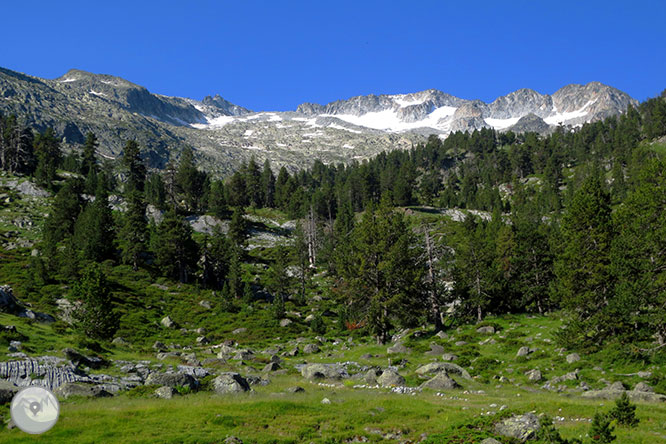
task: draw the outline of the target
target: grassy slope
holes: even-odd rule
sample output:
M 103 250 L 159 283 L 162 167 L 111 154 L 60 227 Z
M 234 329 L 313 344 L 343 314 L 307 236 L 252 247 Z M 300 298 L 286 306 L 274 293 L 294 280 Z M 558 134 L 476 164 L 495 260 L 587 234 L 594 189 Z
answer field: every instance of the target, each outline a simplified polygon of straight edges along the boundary
M 361 363 L 386 366 L 388 358 L 384 347 L 358 340 L 347 351 L 340 345 L 325 345 L 321 354 L 293 358 L 287 361 L 288 374 L 271 377 L 272 383 L 264 387 L 255 386 L 255 394 L 225 397 L 203 392 L 165 400 L 145 398 L 135 399 L 126 394 L 111 399 L 62 401 L 62 416 L 56 427 L 37 440 L 58 443 L 210 443 L 221 442 L 228 435 L 239 436 L 246 442 L 329 442 L 364 436 L 371 440 L 380 440 L 382 433 L 400 433 L 396 441 L 418 438 L 423 433 L 430 435 L 443 432 L 449 426 L 498 410 L 502 404 L 517 412 L 533 411 L 566 418 L 555 423 L 565 437 L 584 436 L 589 426 L 587 421 L 598 411 L 608 411 L 614 403 L 608 401 L 584 400 L 575 394 L 559 394 L 538 390 L 539 384 L 529 383 L 523 373 L 528 369 L 540 368 L 548 378 L 580 367 L 584 380 L 594 387 L 603 387 L 600 379 L 619 380 L 631 386 L 639 379 L 620 375 L 645 368 L 639 363 L 626 362 L 611 366 L 599 357 L 586 357 L 576 364 L 566 364 L 552 343 L 546 342 L 561 323 L 556 317 L 511 316 L 489 320 L 503 330 L 494 336 L 497 344 L 478 346 L 478 341 L 488 337 L 475 334 L 473 326 L 452 332 L 449 340 L 437 340 L 447 350 L 474 361 L 467 367 L 476 379 L 472 382 L 460 380 L 465 390 L 449 392 L 440 397 L 432 391 L 413 395 L 394 394 L 385 389 L 365 389 L 353 388 L 359 381 L 347 380 L 326 386 L 305 382 L 290 365 L 305 362 L 336 362 L 351 360 Z M 638 429 L 617 431 L 619 443 L 654 443 L 666 438 L 666 405 L 639 404 L 638 415 L 642 420 Z M 421 382 L 413 371 L 422 364 L 436 359 L 424 354 L 433 338 L 406 341 L 413 351 L 402 356 L 391 355 L 393 362 L 404 357 L 409 362 L 400 371 L 412 387 Z M 34 438 L 15 430 L 0 432 L 0 442 L 33 442 Z M 32 338 L 40 332 L 47 337 L 48 327 L 36 324 L 25 324 L 22 329 Z M 515 357 L 516 350 L 525 343 L 540 349 L 527 359 Z M 261 368 L 260 361 L 231 367 L 245 374 L 256 373 L 250 367 Z M 305 394 L 283 394 L 284 388 L 298 384 L 307 389 Z M 498 384 L 493 375 L 506 375 L 514 384 Z M 476 343 L 458 347 L 453 344 L 460 339 L 476 339 Z M 475 364 L 497 359 L 500 364 L 477 368 Z M 367 353 L 381 356 L 368 359 L 360 358 Z M 333 402 L 329 405 L 320 404 L 324 396 Z M 123 351 L 116 350 L 109 354 L 116 356 Z M 605 370 L 592 370 L 598 364 Z
M 545 317 L 505 316 L 486 320 L 500 329 L 493 344 L 478 344 L 489 337 L 477 334 L 473 325 L 449 332 L 450 338 L 445 340 L 429 336 L 404 341 L 413 351 L 401 356 L 387 355 L 385 348 L 358 337 L 350 347 L 326 344 L 321 354 L 287 359 L 285 375 L 271 377 L 272 383 L 247 396 L 223 397 L 204 392 L 165 400 L 131 397 L 127 393 L 111 399 L 62 401 L 62 417 L 55 429 L 40 437 L 30 437 L 17 430 L 0 429 L 0 442 L 21 442 L 90 443 L 94 442 L 197 443 L 221 442 L 230 433 L 250 442 L 326 442 L 364 436 L 373 442 L 382 439 L 377 431 L 397 433 L 396 441 L 419 438 L 421 433 L 435 434 L 458 422 L 467 421 L 505 405 L 517 412 L 535 411 L 566 418 L 556 423 L 566 437 L 580 436 L 587 431 L 588 421 L 596 411 L 607 411 L 612 402 L 583 400 L 576 393 L 557 394 L 540 390 L 538 384 L 528 382 L 524 372 L 538 367 L 546 379 L 580 368 L 581 378 L 593 388 L 603 388 L 607 382 L 621 381 L 631 387 L 641 379 L 626 374 L 648 369 L 655 375 L 649 382 L 663 393 L 666 389 L 663 367 L 629 360 L 622 351 L 607 350 L 569 365 L 555 344 L 553 335 L 562 324 L 557 314 Z M 301 308 L 289 302 L 286 311 L 300 311 L 303 317 L 290 316 L 294 323 L 287 328 L 280 328 L 270 316 L 266 302 L 257 301 L 252 310 L 224 313 L 212 292 L 154 277 L 148 271 L 132 272 L 128 266 L 105 266 L 123 317 L 118 334 L 131 342 L 129 346 L 104 345 L 103 355 L 110 359 L 147 359 L 158 363 L 151 345 L 155 340 L 191 346 L 199 359 L 213 356 L 195 345 L 195 328 L 204 327 L 213 344 L 232 338 L 242 345 L 259 350 L 273 344 L 284 344 L 300 336 L 315 336 L 302 320 L 312 309 L 318 312 L 335 307 L 321 281 L 315 290 L 324 300 Z M 356 361 L 363 365 L 387 366 L 388 362 L 408 361 L 400 371 L 412 387 L 421 382 L 414 372 L 417 367 L 438 358 L 423 354 L 433 341 L 456 355 L 475 378 L 474 382 L 460 381 L 466 391 L 455 391 L 443 397 L 432 393 L 400 395 L 383 390 L 353 388 L 357 381 L 347 380 L 330 387 L 304 382 L 292 365 L 300 363 Z M 28 356 L 59 355 L 64 347 L 85 348 L 85 342 L 62 323 L 46 325 L 0 313 L 0 325 L 15 325 L 22 338 L 0 337 L 0 346 L 7 347 L 9 339 L 20 339 Z M 53 312 L 55 299 L 67 295 L 67 286 L 49 285 L 32 292 L 26 289 L 29 249 L 0 251 L 0 284 L 12 284 L 19 299 L 32 303 L 34 309 Z M 637 430 L 618 430 L 618 443 L 651 443 L 666 439 L 666 406 L 642 404 L 637 411 L 642 421 Z M 0 210 L 3 221 L 12 220 L 16 214 L 38 220 L 46 208 L 44 200 L 18 198 Z M 229 364 L 223 368 L 256 375 L 268 358 L 261 354 L 255 362 Z M 167 314 L 188 332 L 164 329 L 158 322 Z M 11 224 L 0 226 L 0 231 L 15 230 L 27 238 L 35 238 L 35 230 L 18 229 Z M 333 318 L 326 318 L 330 338 L 347 338 L 338 330 Z M 516 358 L 516 350 L 525 345 L 539 349 L 527 358 Z M 284 395 L 284 387 L 297 384 L 306 388 L 306 394 Z M 261 210 L 256 215 L 285 223 L 283 214 Z M 438 216 L 416 211 L 411 220 L 442 220 Z M 253 262 L 261 263 L 272 251 L 252 251 Z M 262 273 L 261 265 L 245 264 L 248 274 Z M 203 298 L 213 303 L 210 311 L 198 304 Z M 232 330 L 246 326 L 247 332 L 233 335 Z M 499 375 L 509 378 L 509 383 L 498 384 Z M 329 405 L 320 404 L 324 396 L 333 402 Z M 565 383 L 573 390 L 580 381 Z M 362 356 L 369 353 L 377 356 L 363 360 Z M 166 364 L 181 363 L 176 357 Z M 113 367 L 101 372 L 117 373 Z M 469 344 L 455 346 L 462 339 Z M 0 360 L 10 359 L 0 353 Z

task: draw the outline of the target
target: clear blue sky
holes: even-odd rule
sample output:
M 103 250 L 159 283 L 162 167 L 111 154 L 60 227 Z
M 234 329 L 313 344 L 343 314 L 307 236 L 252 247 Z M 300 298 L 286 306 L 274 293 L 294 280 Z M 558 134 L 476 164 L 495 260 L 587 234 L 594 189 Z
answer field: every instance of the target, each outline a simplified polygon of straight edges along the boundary
M 666 88 L 666 5 L 661 0 L 605 1 L 415 1 L 256 1 L 252 0 L 106 1 L 20 1 L 2 2 L 0 66 L 45 78 L 56 78 L 72 68 L 121 76 L 157 93 L 198 99 L 218 93 L 232 102 L 256 110 L 289 110 L 306 101 L 322 103 L 368 93 L 403 93 L 435 88 L 463 98 L 488 101 L 519 88 L 531 88 L 543 93 L 552 93 L 565 84 L 598 81 L 617 87 L 640 100 L 657 95 Z

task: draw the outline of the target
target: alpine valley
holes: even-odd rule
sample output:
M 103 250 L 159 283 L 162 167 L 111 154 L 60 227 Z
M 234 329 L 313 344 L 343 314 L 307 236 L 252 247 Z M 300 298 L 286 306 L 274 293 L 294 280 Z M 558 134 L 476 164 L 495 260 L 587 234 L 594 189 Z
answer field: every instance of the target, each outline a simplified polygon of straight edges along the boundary
M 268 158 L 275 167 L 285 166 L 293 171 L 318 159 L 326 163 L 346 163 L 369 158 L 383 151 L 409 148 L 434 134 L 442 138 L 453 132 L 491 128 L 501 131 L 550 133 L 560 126 L 574 127 L 624 112 L 629 105 L 637 106 L 637 102 L 624 92 L 598 82 L 566 85 L 550 96 L 528 89 L 521 89 L 488 103 L 459 98 L 435 89 L 406 94 L 358 96 L 324 105 L 309 103 L 300 104 L 295 111 L 253 111 L 231 103 L 217 95 L 198 100 L 154 94 L 145 88 L 118 77 L 73 70 L 56 79 L 43 79 L 0 68 L 0 114 L 17 114 L 28 125 L 40 130 L 52 126 L 68 147 L 81 146 L 87 132 L 94 132 L 100 143 L 98 154 L 113 159 L 120 154 L 126 140 L 133 139 L 138 142 L 150 167 L 163 168 L 169 160 L 178 158 L 184 147 L 192 146 L 199 166 L 215 174 L 227 175 L 253 156 L 260 162 Z

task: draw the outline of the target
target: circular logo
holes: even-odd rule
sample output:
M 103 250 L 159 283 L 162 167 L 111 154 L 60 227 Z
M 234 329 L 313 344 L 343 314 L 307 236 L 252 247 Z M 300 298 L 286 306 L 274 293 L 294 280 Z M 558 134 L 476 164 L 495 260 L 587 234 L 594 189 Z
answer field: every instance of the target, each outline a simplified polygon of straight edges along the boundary
M 59 405 L 57 400 L 53 393 L 49 390 L 41 387 L 27 387 L 18 392 L 13 398 L 10 409 L 12 419 L 18 428 L 27 433 L 34 434 L 40 434 L 45 432 L 52 428 L 58 420 L 59 412 Z

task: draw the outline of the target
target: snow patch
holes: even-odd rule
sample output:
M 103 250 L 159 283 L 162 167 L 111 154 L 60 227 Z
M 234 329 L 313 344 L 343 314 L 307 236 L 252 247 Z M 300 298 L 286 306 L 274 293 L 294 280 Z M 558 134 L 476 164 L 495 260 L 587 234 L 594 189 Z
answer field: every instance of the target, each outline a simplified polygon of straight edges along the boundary
M 391 109 L 377 112 L 371 112 L 358 116 L 345 114 L 327 115 L 322 116 L 334 117 L 353 124 L 359 126 L 375 129 L 392 131 L 396 132 L 412 130 L 414 129 L 428 127 L 448 131 L 450 124 L 450 118 L 455 112 L 457 108 L 450 106 L 444 106 L 435 109 L 422 120 L 414 122 L 405 122 L 398 117 L 397 112 Z
M 588 101 L 581 109 L 575 111 L 567 112 L 559 112 L 555 109 L 556 114 L 548 117 L 543 120 L 550 125 L 558 125 L 561 123 L 566 123 L 566 121 L 582 117 L 584 117 L 589 113 L 585 110 L 596 102 L 596 99 Z
M 520 120 L 520 116 L 515 118 L 500 119 L 488 118 L 484 119 L 487 124 L 496 130 L 500 130 L 508 128 L 516 124 Z
M 80 79 L 74 78 L 65 78 L 67 79 L 60 80 L 59 83 L 68 83 L 77 81 Z
M 349 144 L 345 144 L 341 147 L 343 148 L 350 149 L 354 149 L 355 147 L 353 145 Z
M 95 91 L 91 89 L 89 92 L 91 94 L 101 97 L 106 97 L 108 96 L 104 93 Z

